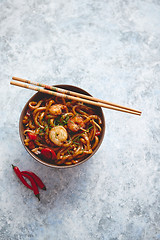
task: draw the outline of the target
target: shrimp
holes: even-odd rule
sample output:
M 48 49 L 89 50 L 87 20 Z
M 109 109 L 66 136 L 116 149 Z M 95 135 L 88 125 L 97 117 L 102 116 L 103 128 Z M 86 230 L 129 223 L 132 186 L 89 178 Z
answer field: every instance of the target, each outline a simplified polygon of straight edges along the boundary
M 80 116 L 76 116 L 71 118 L 68 120 L 68 127 L 71 131 L 76 132 L 81 129 L 85 127 L 85 124 L 82 117 Z
M 67 107 L 65 105 L 59 104 L 54 104 L 56 105 L 52 105 L 49 109 L 50 114 L 54 115 L 58 116 L 56 115 L 61 115 L 62 114 L 62 110 L 65 110 L 67 113 Z
M 49 132 L 49 137 L 52 142 L 56 145 L 58 146 L 62 146 L 63 145 L 63 141 L 64 142 L 67 140 L 68 136 L 67 130 L 62 126 L 56 126 L 52 128 Z

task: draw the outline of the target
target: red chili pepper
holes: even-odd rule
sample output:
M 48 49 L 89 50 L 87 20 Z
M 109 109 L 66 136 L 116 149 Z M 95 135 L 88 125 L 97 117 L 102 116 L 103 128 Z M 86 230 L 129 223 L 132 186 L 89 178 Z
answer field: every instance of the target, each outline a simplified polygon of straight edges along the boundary
M 29 185 L 23 177 L 21 173 L 21 172 L 18 167 L 17 167 L 12 164 L 12 168 L 13 166 L 14 171 L 23 184 L 30 189 L 33 190 L 32 186 Z
M 29 179 L 32 185 L 33 189 L 32 189 L 35 195 L 38 199 L 40 202 L 40 197 L 38 188 L 36 184 L 36 183 L 32 177 L 33 176 L 27 175 L 29 174 L 23 173 L 21 171 L 22 176 L 23 176 Z
M 27 175 L 27 177 L 25 174 L 25 177 L 29 179 L 31 183 L 32 186 L 29 185 L 26 181 L 23 176 L 24 176 L 17 166 L 12 165 L 13 168 L 16 174 L 23 184 L 30 189 L 33 190 L 34 193 L 36 197 L 40 200 L 40 198 L 38 188 L 34 180 L 31 176 Z
M 30 132 L 28 132 L 28 136 L 30 140 L 36 140 L 37 136 L 38 135 Z
M 56 154 L 52 149 L 48 148 L 45 148 L 41 150 L 41 154 L 47 159 L 49 159 L 53 160 L 57 158 Z
M 24 171 L 20 172 L 23 174 L 27 174 L 31 176 L 35 181 L 40 188 L 44 190 L 46 190 L 46 187 L 40 178 L 34 173 L 30 171 Z
M 96 131 L 95 135 L 98 136 L 102 133 L 100 131 Z

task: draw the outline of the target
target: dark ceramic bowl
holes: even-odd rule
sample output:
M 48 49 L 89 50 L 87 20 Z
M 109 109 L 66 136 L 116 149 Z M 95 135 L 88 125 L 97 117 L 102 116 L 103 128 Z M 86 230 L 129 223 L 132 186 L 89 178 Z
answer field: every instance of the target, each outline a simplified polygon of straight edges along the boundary
M 76 166 L 83 163 L 92 157 L 96 152 L 100 146 L 103 140 L 104 135 L 105 131 L 105 122 L 104 115 L 101 108 L 100 107 L 92 106 L 92 108 L 96 109 L 96 114 L 100 116 L 102 120 L 102 131 L 101 133 L 99 142 L 97 146 L 91 154 L 78 163 L 73 165 L 63 166 L 56 165 L 46 162 L 32 152 L 29 148 L 24 145 L 24 139 L 25 139 L 23 134 L 24 130 L 23 122 L 22 122 L 26 112 L 28 108 L 28 105 L 30 101 L 38 101 L 43 98 L 46 97 L 50 97 L 50 95 L 48 95 L 38 92 L 30 98 L 24 107 L 21 114 L 19 124 L 19 130 L 21 141 L 25 148 L 32 157 L 39 162 L 47 166 L 54 168 L 67 168 Z M 71 85 L 55 85 L 55 87 L 61 88 L 69 90 L 80 93 L 91 96 L 89 93 L 82 89 Z

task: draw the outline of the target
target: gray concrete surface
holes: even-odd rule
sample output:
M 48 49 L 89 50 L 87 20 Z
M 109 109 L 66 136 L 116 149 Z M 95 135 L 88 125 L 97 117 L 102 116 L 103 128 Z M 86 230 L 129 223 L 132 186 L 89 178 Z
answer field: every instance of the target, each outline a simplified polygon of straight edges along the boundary
M 137 0 L 133 1 L 125 0 L 80 0 L 55 0 L 18 1 L 0 0 L 0 7 L 1 11 L 0 18 L 0 127 L 1 132 L 0 137 L 0 240 L 119 240 L 160 240 L 160 119 L 160 0 Z M 50 84 L 71 84 L 83 88 L 96 97 L 137 109 L 144 113 L 140 117 L 105 109 L 106 131 L 104 140 L 98 152 L 87 162 L 75 168 L 65 170 L 51 169 L 40 164 L 31 158 L 21 144 L 18 131 L 19 116 L 26 102 L 35 92 L 9 85 L 12 76 L 16 76 Z M 40 192 L 42 201 L 38 202 L 31 192 L 20 183 L 13 172 L 11 164 L 18 165 L 21 170 L 31 170 L 38 174 L 43 180 L 47 187 L 47 192 Z

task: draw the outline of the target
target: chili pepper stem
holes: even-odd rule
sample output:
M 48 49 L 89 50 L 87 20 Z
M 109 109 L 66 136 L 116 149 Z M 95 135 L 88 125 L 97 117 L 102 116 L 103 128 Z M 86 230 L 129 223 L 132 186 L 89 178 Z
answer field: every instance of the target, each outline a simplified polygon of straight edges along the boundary
M 15 166 L 12 164 L 11 164 L 14 170 Z
M 36 194 L 38 195 L 35 195 L 38 199 L 40 202 L 40 194 Z
M 46 190 L 46 187 L 43 187 L 42 190 Z

